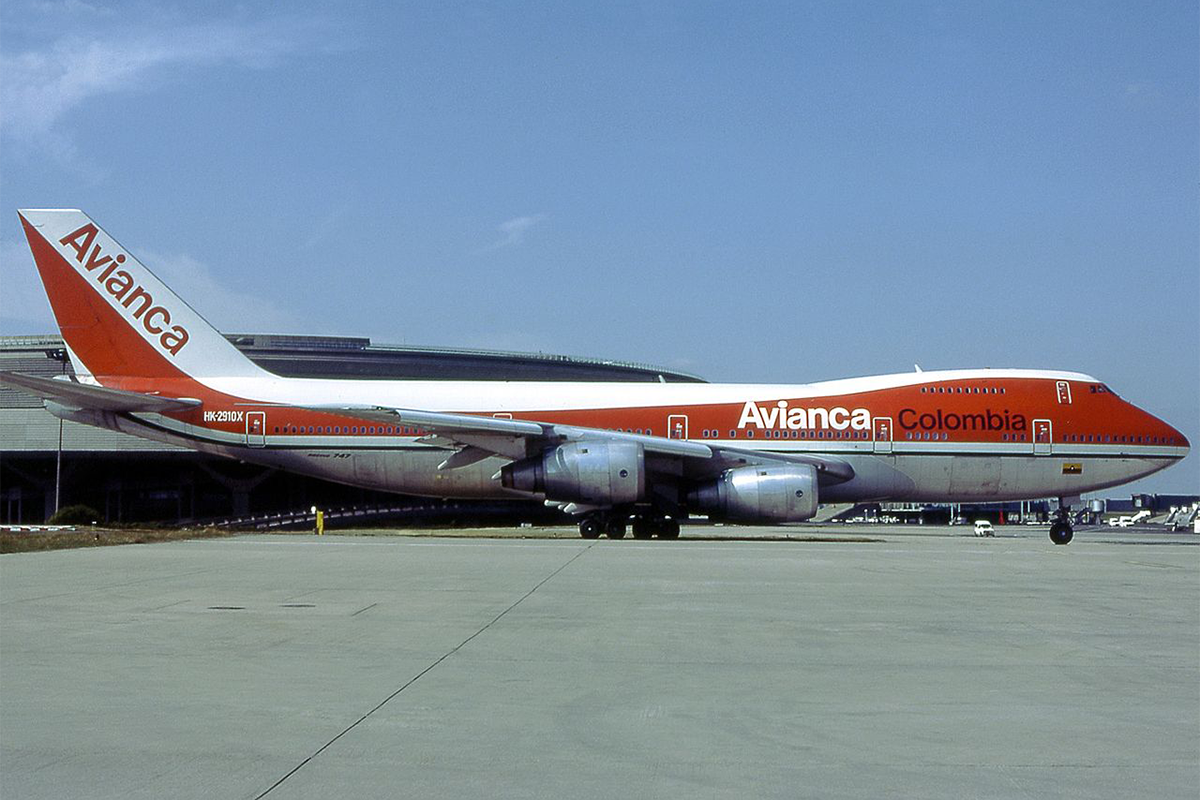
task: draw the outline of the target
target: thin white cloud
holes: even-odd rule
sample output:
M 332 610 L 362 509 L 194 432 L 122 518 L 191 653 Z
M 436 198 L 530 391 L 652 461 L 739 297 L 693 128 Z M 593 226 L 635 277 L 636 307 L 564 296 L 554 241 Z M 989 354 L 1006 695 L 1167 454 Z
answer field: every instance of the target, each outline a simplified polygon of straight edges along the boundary
M 19 238 L 0 238 L 0 334 L 9 335 L 53 332 L 56 327 L 46 294 L 36 270 L 30 250 L 23 237 Z
M 68 15 L 75 16 L 86 14 L 107 16 L 113 13 L 112 9 L 102 7 L 79 0 L 36 0 L 29 5 L 30 10 L 41 14 L 59 17 Z
M 0 129 L 9 143 L 36 144 L 64 153 L 72 152 L 70 136 L 62 129 L 65 118 L 82 104 L 107 95 L 137 91 L 172 79 L 188 68 L 231 64 L 252 68 L 272 67 L 284 56 L 300 49 L 315 33 L 314 25 L 302 22 L 273 20 L 241 23 L 220 22 L 185 25 L 174 24 L 156 29 L 110 28 L 104 32 L 68 32 L 44 46 L 12 54 L 0 52 Z
M 1123 96 L 1128 100 L 1160 100 L 1162 97 L 1162 92 L 1160 88 L 1156 83 L 1147 81 L 1134 81 L 1123 84 Z
M 335 208 L 318 221 L 309 225 L 309 233 L 300 244 L 301 249 L 310 249 L 330 239 L 336 235 L 347 214 L 345 208 Z
M 294 329 L 294 318 L 270 301 L 243 287 L 231 286 L 228 281 L 219 280 L 208 265 L 186 254 L 167 254 L 141 249 L 137 257 L 183 300 L 221 332 L 279 332 Z
M 482 253 L 519 245 L 524 242 L 527 234 L 530 230 L 547 219 L 549 215 L 542 213 L 532 215 L 517 217 L 505 221 L 496 226 L 496 231 L 501 234 L 501 238 L 478 252 Z
M 288 331 L 294 327 L 294 318 L 269 300 L 255 296 L 252 292 L 217 279 L 208 265 L 186 254 L 163 254 L 143 249 L 138 252 L 138 258 L 179 296 L 222 332 Z M 6 335 L 53 332 L 58 328 L 26 241 L 4 237 L 0 242 L 0 330 Z

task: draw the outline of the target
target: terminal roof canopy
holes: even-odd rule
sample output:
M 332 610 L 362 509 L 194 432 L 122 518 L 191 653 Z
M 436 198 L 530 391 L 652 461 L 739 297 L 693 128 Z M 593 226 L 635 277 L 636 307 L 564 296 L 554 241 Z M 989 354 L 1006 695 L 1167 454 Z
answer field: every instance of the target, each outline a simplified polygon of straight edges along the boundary
M 248 333 L 225 336 L 260 367 L 285 377 L 348 379 L 624 382 L 705 382 L 699 376 L 644 363 L 550 354 L 415 346 L 375 345 L 369 338 Z M 62 337 L 54 335 L 0 337 L 0 368 L 37 375 L 53 375 L 62 372 L 61 363 L 45 356 L 52 351 L 62 351 Z M 68 364 L 66 374 L 73 373 Z

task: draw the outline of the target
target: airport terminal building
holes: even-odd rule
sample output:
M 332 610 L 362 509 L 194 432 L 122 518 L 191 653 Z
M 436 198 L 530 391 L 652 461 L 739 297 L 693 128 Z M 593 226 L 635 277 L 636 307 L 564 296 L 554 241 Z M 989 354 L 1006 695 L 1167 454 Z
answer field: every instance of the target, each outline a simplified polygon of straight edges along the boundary
M 183 449 L 59 419 L 46 411 L 40 399 L 0 386 L 0 523 L 42 523 L 54 510 L 57 485 L 60 506 L 81 503 L 96 509 L 107 522 L 203 522 L 299 512 L 311 507 L 344 508 L 385 519 L 441 523 L 482 519 L 500 520 L 559 521 L 561 516 L 535 503 L 472 501 L 445 502 L 400 496 L 336 484 Z M 647 364 L 547 354 L 373 344 L 368 338 L 261 334 L 230 334 L 226 337 L 252 360 L 270 372 L 289 377 L 356 379 L 702 382 L 696 375 Z M 60 335 L 0 336 L 0 370 L 43 376 L 74 374 Z

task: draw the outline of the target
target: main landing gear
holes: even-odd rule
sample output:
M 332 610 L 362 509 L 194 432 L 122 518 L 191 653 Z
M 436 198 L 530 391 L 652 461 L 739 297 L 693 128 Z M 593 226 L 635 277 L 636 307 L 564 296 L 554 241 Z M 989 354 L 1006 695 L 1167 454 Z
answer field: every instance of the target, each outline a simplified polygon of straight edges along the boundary
M 634 539 L 648 539 L 656 536 L 662 539 L 677 539 L 680 531 L 679 523 L 675 520 L 660 516 L 638 516 L 631 518 L 627 515 L 616 513 L 595 513 L 585 516 L 579 523 L 580 536 L 585 539 L 598 539 L 602 534 L 613 539 L 620 539 L 626 537 L 627 523 L 631 528 Z
M 1069 517 L 1070 505 L 1066 498 L 1062 498 L 1053 523 L 1049 530 L 1049 538 L 1055 545 L 1065 545 L 1071 542 L 1073 538 L 1073 531 Z

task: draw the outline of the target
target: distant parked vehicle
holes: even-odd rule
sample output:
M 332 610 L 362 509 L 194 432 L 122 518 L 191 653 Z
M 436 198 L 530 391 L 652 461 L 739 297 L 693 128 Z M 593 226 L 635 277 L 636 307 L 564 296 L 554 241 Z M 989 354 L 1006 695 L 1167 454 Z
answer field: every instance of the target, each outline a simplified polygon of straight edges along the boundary
M 974 532 L 976 536 L 990 537 L 994 537 L 994 528 L 992 522 L 985 520 L 979 520 L 974 523 Z
M 1125 515 L 1109 520 L 1110 527 L 1119 527 L 1123 528 L 1132 526 L 1147 520 L 1152 516 L 1151 512 L 1147 510 L 1143 510 L 1131 516 Z

